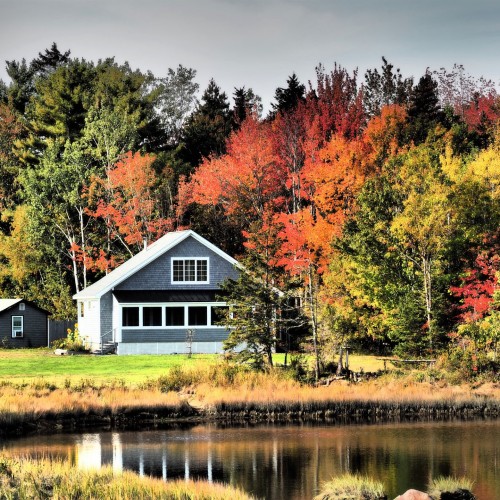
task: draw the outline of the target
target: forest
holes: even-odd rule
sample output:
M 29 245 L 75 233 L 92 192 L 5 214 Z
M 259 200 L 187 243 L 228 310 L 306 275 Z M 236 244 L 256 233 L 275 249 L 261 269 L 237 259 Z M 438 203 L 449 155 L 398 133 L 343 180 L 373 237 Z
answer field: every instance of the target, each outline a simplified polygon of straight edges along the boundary
M 331 69 L 317 65 L 315 81 L 302 83 L 293 72 L 276 91 L 270 111 L 264 115 L 261 99 L 250 87 L 233 88 L 231 97 L 212 79 L 203 91 L 196 81 L 196 70 L 179 65 L 159 77 L 107 58 L 95 62 L 73 57 L 53 44 L 31 61 L 5 61 L 10 82 L 0 82 L 0 296 L 26 298 L 49 310 L 56 319 L 76 316 L 72 296 L 142 249 L 144 240 L 153 241 L 168 231 L 191 228 L 242 262 L 250 270 L 246 278 L 228 285 L 228 294 L 253 310 L 253 320 L 240 329 L 248 345 L 264 346 L 262 361 L 271 353 L 270 341 L 289 351 L 322 352 L 347 344 L 372 352 L 429 357 L 446 350 L 458 362 L 468 362 L 471 371 L 480 370 L 496 354 L 500 330 L 500 295 L 498 288 L 500 233 L 500 98 L 492 81 L 469 74 L 462 65 L 426 71 L 421 77 L 406 76 L 383 57 L 380 66 L 360 75 L 335 63 Z M 263 314 L 255 322 L 255 303 L 261 301 Z M 242 325 L 243 314 L 234 319 Z

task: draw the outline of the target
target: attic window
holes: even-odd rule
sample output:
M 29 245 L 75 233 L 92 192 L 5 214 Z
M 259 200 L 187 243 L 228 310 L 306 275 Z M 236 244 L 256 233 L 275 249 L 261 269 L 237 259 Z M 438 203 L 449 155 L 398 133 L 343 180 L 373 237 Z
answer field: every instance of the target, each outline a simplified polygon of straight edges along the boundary
M 20 303 L 19 305 L 19 309 L 20 311 L 24 311 L 25 309 L 25 303 Z
M 208 258 L 172 258 L 172 283 L 208 283 Z

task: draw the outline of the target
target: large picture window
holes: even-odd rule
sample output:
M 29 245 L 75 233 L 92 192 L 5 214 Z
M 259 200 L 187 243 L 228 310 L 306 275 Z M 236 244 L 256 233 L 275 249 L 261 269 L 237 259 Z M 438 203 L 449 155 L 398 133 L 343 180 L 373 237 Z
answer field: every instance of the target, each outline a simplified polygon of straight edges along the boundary
M 12 337 L 15 338 L 22 338 L 23 336 L 23 316 L 12 316 Z
M 143 326 L 162 326 L 162 307 L 143 307 Z
M 207 326 L 207 306 L 188 306 L 188 326 Z
M 177 307 L 176 305 L 171 307 L 166 307 L 166 326 L 184 326 L 184 307 L 182 306 Z
M 122 326 L 139 326 L 139 307 L 123 307 L 122 312 Z
M 208 283 L 208 259 L 203 259 L 172 258 L 172 283 L 184 283 L 188 282 L 195 283 Z

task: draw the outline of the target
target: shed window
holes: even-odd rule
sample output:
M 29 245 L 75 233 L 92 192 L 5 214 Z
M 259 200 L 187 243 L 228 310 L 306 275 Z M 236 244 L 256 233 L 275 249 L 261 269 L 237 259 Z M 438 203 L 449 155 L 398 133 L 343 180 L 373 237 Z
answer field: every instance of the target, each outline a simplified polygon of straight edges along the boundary
M 123 307 L 122 312 L 122 326 L 139 326 L 139 307 Z
M 23 316 L 12 316 L 12 337 L 15 338 L 22 338 L 23 336 Z
M 208 282 L 208 259 L 172 259 L 172 282 Z
M 207 307 L 205 306 L 199 307 L 201 306 L 192 306 L 188 308 L 188 326 L 207 326 Z
M 166 307 L 166 326 L 184 326 L 184 307 Z
M 143 307 L 143 326 L 162 326 L 162 307 Z

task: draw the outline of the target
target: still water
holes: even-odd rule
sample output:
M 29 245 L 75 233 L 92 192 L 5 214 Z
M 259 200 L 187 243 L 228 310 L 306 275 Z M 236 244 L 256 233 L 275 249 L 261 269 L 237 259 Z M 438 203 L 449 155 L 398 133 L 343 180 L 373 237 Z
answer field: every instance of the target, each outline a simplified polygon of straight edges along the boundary
M 322 483 L 344 472 L 360 473 L 383 481 L 390 499 L 410 488 L 425 489 L 430 480 L 441 475 L 464 476 L 474 481 L 474 490 L 479 500 L 500 500 L 500 420 L 487 421 L 330 426 L 324 425 L 265 425 L 238 427 L 226 427 L 214 424 L 196 425 L 190 427 L 150 431 L 118 432 L 102 432 L 79 434 L 59 434 L 47 436 L 33 436 L 0 443 L 0 447 L 16 455 L 35 457 L 57 457 L 69 460 L 79 468 L 96 467 L 107 464 L 118 470 L 129 469 L 144 475 L 150 475 L 166 479 L 177 478 L 200 478 L 236 485 L 260 498 L 271 499 L 311 499 L 320 489 Z

